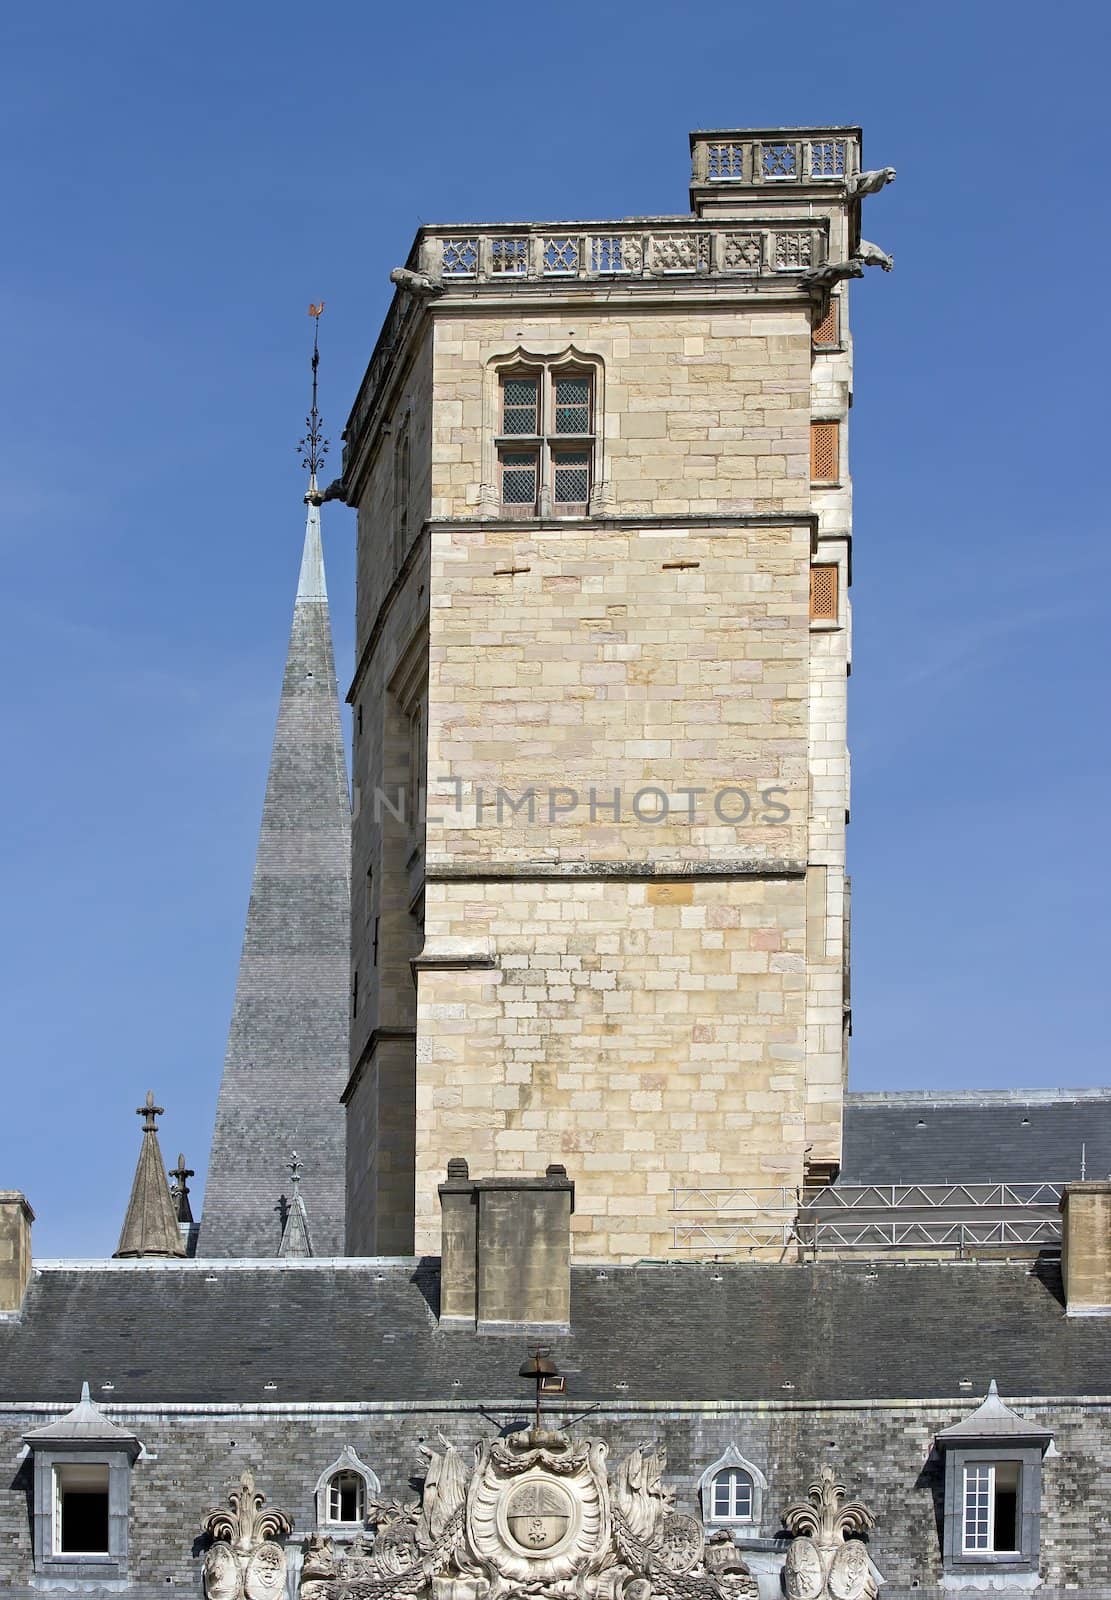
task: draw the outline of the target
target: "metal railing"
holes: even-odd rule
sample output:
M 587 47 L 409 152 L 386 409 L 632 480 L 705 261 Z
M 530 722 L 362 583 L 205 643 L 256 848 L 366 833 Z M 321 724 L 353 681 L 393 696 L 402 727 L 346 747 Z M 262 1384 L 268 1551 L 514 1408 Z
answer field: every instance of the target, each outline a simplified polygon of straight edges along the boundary
M 1004 1248 L 1032 1251 L 1061 1241 L 1059 1201 L 1065 1183 L 1035 1181 L 966 1184 L 949 1182 L 802 1188 L 673 1188 L 672 1195 L 673 1249 L 707 1253 L 797 1249 L 809 1252 L 867 1250 L 937 1250 L 964 1254 L 973 1249 Z

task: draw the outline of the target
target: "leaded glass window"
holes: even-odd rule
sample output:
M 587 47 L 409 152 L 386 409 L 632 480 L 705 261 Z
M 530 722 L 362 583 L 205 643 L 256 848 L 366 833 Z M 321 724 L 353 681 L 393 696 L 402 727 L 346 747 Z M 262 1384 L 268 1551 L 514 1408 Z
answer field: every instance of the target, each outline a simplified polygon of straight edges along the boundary
M 503 452 L 501 457 L 502 501 L 505 506 L 533 507 L 536 503 L 538 483 L 537 458 L 536 453 L 514 452 Z
M 538 379 L 533 376 L 523 377 L 505 377 L 502 386 L 503 409 L 502 422 L 502 432 L 504 436 L 536 435 L 538 431 Z
M 569 504 L 587 504 L 590 492 L 590 457 L 588 451 L 569 451 L 561 450 L 553 454 L 554 499 L 557 506 Z
M 583 514 L 589 502 L 593 475 L 594 375 L 588 370 L 551 365 L 539 371 L 508 370 L 500 376 L 500 422 L 498 445 L 501 505 L 508 510 L 516 509 L 518 514 Z
M 554 432 L 558 434 L 587 434 L 591 431 L 590 422 L 590 379 L 587 375 L 565 374 L 556 376 L 554 380 Z

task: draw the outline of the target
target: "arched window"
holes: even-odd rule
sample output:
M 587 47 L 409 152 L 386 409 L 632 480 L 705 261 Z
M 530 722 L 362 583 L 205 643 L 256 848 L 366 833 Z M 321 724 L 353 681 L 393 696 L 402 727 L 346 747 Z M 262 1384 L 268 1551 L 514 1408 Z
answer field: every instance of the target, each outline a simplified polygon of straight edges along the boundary
M 710 1516 L 712 1521 L 751 1521 L 754 1501 L 754 1486 L 752 1476 L 744 1469 L 732 1467 L 716 1473 L 712 1479 Z
M 364 1522 L 366 1513 L 366 1488 L 364 1478 L 358 1473 L 348 1469 L 334 1474 L 328 1483 L 327 1508 L 327 1519 L 329 1523 L 351 1524 Z
M 358 1457 L 351 1447 L 347 1445 L 339 1458 L 326 1468 L 317 1481 L 315 1493 L 317 1525 L 339 1530 L 348 1529 L 353 1533 L 365 1525 L 371 1503 L 382 1492 L 378 1478 Z
M 731 1442 L 721 1457 L 707 1468 L 700 1478 L 699 1486 L 704 1524 L 709 1528 L 746 1526 L 753 1530 L 758 1529 L 761 1520 L 764 1492 L 768 1485 L 759 1468 L 742 1456 L 735 1444 Z

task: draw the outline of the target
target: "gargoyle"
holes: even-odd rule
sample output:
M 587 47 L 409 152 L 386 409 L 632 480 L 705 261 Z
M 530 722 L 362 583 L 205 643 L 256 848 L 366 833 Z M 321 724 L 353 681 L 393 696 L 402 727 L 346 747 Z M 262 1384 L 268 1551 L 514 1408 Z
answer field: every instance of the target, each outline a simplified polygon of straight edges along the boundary
M 855 253 L 855 259 L 859 259 L 865 266 L 880 266 L 885 272 L 893 270 L 894 261 L 892 257 L 875 244 L 862 239 Z
M 856 256 L 848 260 L 839 262 L 826 262 L 800 275 L 800 285 L 805 288 L 817 288 L 828 289 L 840 280 L 863 277 L 864 262 Z
M 443 285 L 434 281 L 428 274 L 414 271 L 403 267 L 392 269 L 389 279 L 404 292 L 420 299 L 429 299 L 441 295 L 444 291 Z
M 845 180 L 847 197 L 858 199 L 877 192 L 896 178 L 896 168 L 890 167 L 848 175 Z

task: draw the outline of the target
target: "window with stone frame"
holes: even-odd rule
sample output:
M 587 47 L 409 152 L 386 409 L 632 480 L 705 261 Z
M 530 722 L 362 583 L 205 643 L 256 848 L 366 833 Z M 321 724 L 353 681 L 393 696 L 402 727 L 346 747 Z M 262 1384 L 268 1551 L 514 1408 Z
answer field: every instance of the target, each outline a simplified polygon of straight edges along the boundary
M 504 516 L 579 516 L 587 514 L 594 474 L 595 437 L 593 372 L 573 365 L 541 365 L 503 370 L 499 377 L 497 438 L 499 493 Z
M 339 1458 L 323 1471 L 317 1481 L 315 1492 L 317 1524 L 335 1532 L 342 1541 L 345 1531 L 351 1535 L 360 1532 L 366 1523 L 371 1504 L 381 1493 L 381 1485 L 375 1473 L 360 1460 L 352 1447 L 347 1445 Z
M 754 1463 L 744 1458 L 735 1444 L 731 1442 L 721 1457 L 705 1469 L 698 1482 L 703 1521 L 707 1528 L 747 1527 L 750 1531 L 759 1526 L 767 1483 L 765 1477 Z

